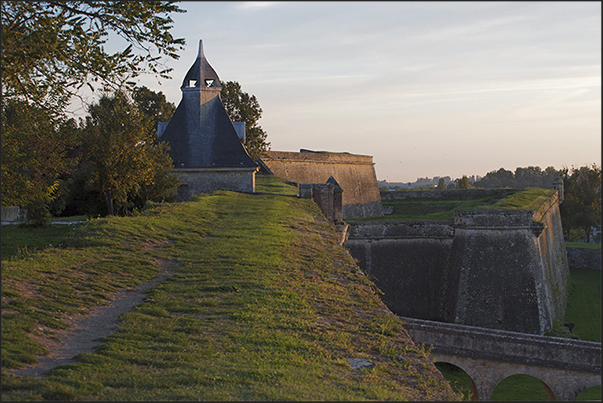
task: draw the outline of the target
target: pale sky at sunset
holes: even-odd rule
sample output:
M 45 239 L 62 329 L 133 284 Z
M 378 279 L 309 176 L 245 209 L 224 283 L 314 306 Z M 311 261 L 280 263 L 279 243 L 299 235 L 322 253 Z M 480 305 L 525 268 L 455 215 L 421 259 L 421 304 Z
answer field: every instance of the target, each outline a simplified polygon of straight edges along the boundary
M 601 2 L 180 2 L 187 13 L 174 15 L 173 37 L 184 37 L 187 44 L 179 60 L 167 63 L 174 68 L 171 80 L 143 79 L 140 84 L 164 93 L 176 105 L 181 101 L 180 82 L 196 58 L 199 38 L 203 40 L 206 58 L 223 81 L 238 81 L 244 91 L 256 96 L 264 112 L 260 124 L 267 133 L 273 151 L 298 151 L 302 148 L 373 155 L 378 180 L 413 182 L 417 177 L 482 175 L 502 167 L 512 171 L 517 167 L 533 166 L 563 168 L 601 162 Z

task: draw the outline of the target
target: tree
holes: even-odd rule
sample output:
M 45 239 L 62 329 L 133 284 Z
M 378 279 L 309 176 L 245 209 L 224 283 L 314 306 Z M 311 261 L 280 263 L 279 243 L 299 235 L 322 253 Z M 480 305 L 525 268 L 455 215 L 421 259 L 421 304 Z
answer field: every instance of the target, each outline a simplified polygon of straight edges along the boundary
M 266 141 L 267 135 L 258 123 L 259 119 L 261 118 L 262 110 L 256 97 L 247 93 L 243 92 L 239 83 L 231 81 L 222 82 L 221 99 L 232 122 L 245 122 L 246 134 L 246 141 L 245 146 L 250 156 L 255 160 L 259 157 L 260 153 L 270 149 L 270 143 Z
M 470 189 L 471 187 L 467 176 L 463 174 L 462 178 L 456 180 L 457 184 L 456 188 L 459 189 Z
M 157 93 L 144 86 L 142 87 L 134 88 L 132 97 L 138 108 L 142 113 L 152 120 L 152 127 L 155 134 L 157 131 L 158 122 L 169 122 L 174 114 L 176 107 L 173 103 L 167 101 L 165 96 L 161 91 Z
M 184 39 L 174 39 L 170 33 L 173 22 L 169 14 L 173 12 L 184 12 L 171 2 L 55 1 L 25 2 L 17 1 L 6 1 L 1 4 L 2 28 L 2 97 L 8 99 L 16 98 L 54 110 L 61 110 L 84 84 L 93 89 L 93 83 L 114 87 L 129 78 L 145 73 L 152 73 L 166 78 L 171 69 L 161 67 L 161 57 L 179 58 L 175 51 L 183 49 Z M 126 40 L 127 46 L 123 51 L 110 54 L 103 48 L 111 32 Z
M 585 233 L 587 242 L 590 242 L 590 238 L 592 227 L 596 225 L 601 225 L 601 169 L 594 163 L 590 166 L 585 166 L 571 169 L 563 168 L 561 172 L 564 183 L 564 200 L 560 207 L 560 212 L 562 220 L 562 225 L 568 241 L 570 232 L 574 228 L 581 228 Z
M 115 215 L 115 202 L 126 203 L 136 197 L 144 200 L 149 197 L 158 197 L 167 196 L 177 188 L 179 182 L 170 173 L 173 167 L 171 159 L 167 154 L 167 143 L 158 141 L 152 129 L 152 123 L 123 92 L 102 96 L 97 104 L 92 105 L 89 109 L 90 116 L 87 116 L 83 142 L 84 166 L 83 171 L 87 178 L 87 184 L 103 198 L 107 214 Z
M 74 168 L 76 160 L 65 158 L 75 141 L 77 125 L 73 119 L 56 119 L 45 109 L 16 100 L 2 100 L 2 141 L 1 156 L 2 206 L 19 205 L 28 210 L 28 218 L 38 226 L 49 222 L 50 216 L 47 206 L 59 193 L 62 183 L 61 176 Z
M 65 167 L 65 151 L 77 144 L 63 144 L 67 140 L 74 140 L 75 136 L 65 137 L 61 128 L 68 121 L 66 111 L 71 98 L 79 95 L 82 87 L 120 88 L 132 78 L 144 73 L 166 77 L 172 69 L 162 68 L 162 57 L 178 59 L 176 51 L 181 49 L 185 39 L 174 39 L 170 33 L 173 21 L 168 14 L 183 11 L 171 2 L 47 1 L 33 2 L 5 1 L 0 4 L 1 23 L 2 107 L 3 126 L 2 183 L 3 206 L 9 204 L 35 207 L 30 211 L 45 212 L 48 203 L 57 197 L 56 187 Z M 109 55 L 104 48 L 111 32 L 125 40 L 124 50 Z
M 436 190 L 446 190 L 446 186 L 445 182 L 443 178 L 440 178 L 436 187 Z

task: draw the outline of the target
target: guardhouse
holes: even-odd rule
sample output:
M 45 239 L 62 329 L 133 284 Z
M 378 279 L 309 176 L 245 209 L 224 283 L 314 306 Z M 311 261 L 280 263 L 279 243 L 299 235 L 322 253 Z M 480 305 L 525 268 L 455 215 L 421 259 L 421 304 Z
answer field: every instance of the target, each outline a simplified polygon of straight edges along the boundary
M 245 136 L 244 123 L 231 121 L 220 98 L 221 87 L 219 77 L 204 55 L 202 39 L 200 40 L 198 56 L 185 76 L 181 88 L 182 98 L 170 122 L 157 125 L 159 139 L 168 142 L 171 148 L 169 152 L 175 166 L 174 171 L 182 183 L 178 191 L 178 201 L 184 201 L 197 194 L 210 192 L 220 189 L 247 192 L 255 192 L 255 174 L 260 168 L 248 154 L 244 146 Z

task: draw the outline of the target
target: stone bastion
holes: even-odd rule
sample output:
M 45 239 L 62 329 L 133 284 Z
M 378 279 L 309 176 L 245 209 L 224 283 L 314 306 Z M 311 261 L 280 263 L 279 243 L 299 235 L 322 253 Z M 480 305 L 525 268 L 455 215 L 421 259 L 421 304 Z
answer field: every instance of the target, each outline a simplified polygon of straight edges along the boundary
M 534 334 L 544 334 L 552 329 L 553 320 L 564 318 L 569 282 L 569 271 L 559 212 L 558 194 L 555 192 L 533 211 L 521 210 L 489 210 L 455 211 L 454 221 L 347 221 L 349 228 L 344 245 L 359 262 L 360 267 L 372 278 L 384 293 L 383 298 L 392 311 L 401 316 Z

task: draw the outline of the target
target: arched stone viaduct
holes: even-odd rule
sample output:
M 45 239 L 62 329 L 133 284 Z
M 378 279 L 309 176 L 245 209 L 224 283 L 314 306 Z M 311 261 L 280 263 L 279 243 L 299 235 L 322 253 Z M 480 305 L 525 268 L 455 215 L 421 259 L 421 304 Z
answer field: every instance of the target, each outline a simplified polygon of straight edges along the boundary
M 549 400 L 573 400 L 582 391 L 592 386 L 601 385 L 601 343 L 535 335 L 402 317 L 404 326 L 415 343 L 433 346 L 429 356 L 437 362 L 446 362 L 457 366 L 465 371 L 471 379 L 474 400 L 490 400 L 495 387 L 507 377 L 518 374 L 530 375 L 538 379 L 543 383 Z

